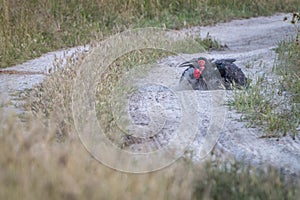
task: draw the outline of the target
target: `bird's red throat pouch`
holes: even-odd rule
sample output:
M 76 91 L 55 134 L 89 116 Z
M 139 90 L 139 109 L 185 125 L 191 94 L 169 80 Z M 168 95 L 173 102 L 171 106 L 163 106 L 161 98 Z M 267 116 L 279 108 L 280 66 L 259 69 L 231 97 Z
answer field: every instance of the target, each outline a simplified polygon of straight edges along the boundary
M 205 60 L 198 60 L 198 63 L 200 68 L 198 69 L 199 68 L 194 68 L 194 77 L 197 79 L 199 79 L 202 73 L 205 68 L 205 62 L 206 64 Z

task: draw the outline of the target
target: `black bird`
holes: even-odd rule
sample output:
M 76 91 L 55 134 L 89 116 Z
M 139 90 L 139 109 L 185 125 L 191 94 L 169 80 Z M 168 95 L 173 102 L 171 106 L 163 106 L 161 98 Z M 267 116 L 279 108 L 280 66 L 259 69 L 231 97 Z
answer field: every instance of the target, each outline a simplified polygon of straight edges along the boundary
M 178 67 L 188 67 L 182 74 L 181 78 L 180 79 L 180 83 L 186 82 L 192 89 L 197 90 L 207 90 L 208 88 L 206 83 L 202 75 L 203 72 L 206 66 L 207 61 L 208 62 L 206 58 L 201 57 L 196 59 L 193 59 L 183 63 Z
M 213 62 L 203 57 L 198 57 L 200 58 L 195 58 L 189 61 L 183 63 L 178 67 L 188 67 L 182 74 L 180 81 L 180 83 L 186 82 L 195 90 L 221 89 L 233 89 L 233 87 L 241 88 L 242 87 L 248 87 L 248 81 L 246 77 L 240 68 L 233 63 L 237 60 L 235 59 L 223 59 L 217 60 Z
M 236 65 L 233 63 L 237 60 L 235 59 L 219 59 L 221 60 L 216 60 L 214 63 L 219 71 L 221 76 L 223 79 L 224 84 L 226 88 L 227 89 L 231 89 L 234 87 L 239 87 L 237 88 L 244 87 L 248 88 L 248 80 L 245 75 L 240 68 Z

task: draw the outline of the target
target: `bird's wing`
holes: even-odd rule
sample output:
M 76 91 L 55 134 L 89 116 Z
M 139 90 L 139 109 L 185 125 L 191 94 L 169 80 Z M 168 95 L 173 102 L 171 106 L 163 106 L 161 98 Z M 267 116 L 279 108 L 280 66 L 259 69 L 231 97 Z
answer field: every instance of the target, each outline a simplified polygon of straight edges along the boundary
M 188 79 L 193 79 L 194 77 L 192 75 L 194 71 L 194 69 L 190 67 L 186 69 L 185 69 L 183 73 L 182 72 L 181 80 L 185 78 Z

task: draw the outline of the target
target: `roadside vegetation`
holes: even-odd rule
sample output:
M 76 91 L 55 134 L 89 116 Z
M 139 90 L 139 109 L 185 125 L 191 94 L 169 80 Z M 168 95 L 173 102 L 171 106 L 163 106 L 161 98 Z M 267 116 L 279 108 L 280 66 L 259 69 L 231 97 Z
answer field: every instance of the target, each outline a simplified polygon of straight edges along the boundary
M 74 0 L 66 1 L 44 0 L 37 1 L 33 0 L 0 0 L 0 67 L 5 67 L 14 65 L 39 56 L 44 53 L 55 50 L 87 44 L 95 40 L 101 40 L 110 35 L 131 28 L 155 26 L 155 27 L 180 28 L 198 25 L 206 25 L 238 18 L 247 18 L 255 16 L 263 16 L 273 14 L 277 12 L 292 12 L 300 9 L 300 4 L 298 0 L 275 0 L 271 2 L 268 0 L 236 0 L 232 1 L 226 0 L 222 1 L 216 0 L 203 0 L 199 1 L 195 0 L 148 0 L 150 1 L 140 0 L 125 1 L 117 0 Z
M 300 72 L 299 74 L 300 66 L 300 45 L 299 41 L 300 33 L 297 23 L 300 21 L 300 17 L 298 13 L 294 13 L 291 23 L 295 24 L 296 33 L 295 37 L 290 39 L 287 41 L 281 41 L 277 49 L 278 57 L 274 65 L 274 71 L 277 75 L 276 80 L 269 81 L 266 74 L 257 78 L 249 89 L 241 91 L 235 91 L 235 95 L 233 99 L 228 102 L 229 106 L 235 109 L 242 114 L 241 119 L 248 122 L 249 126 L 258 126 L 263 128 L 265 134 L 261 137 L 279 137 L 289 135 L 294 138 L 299 131 L 300 125 Z

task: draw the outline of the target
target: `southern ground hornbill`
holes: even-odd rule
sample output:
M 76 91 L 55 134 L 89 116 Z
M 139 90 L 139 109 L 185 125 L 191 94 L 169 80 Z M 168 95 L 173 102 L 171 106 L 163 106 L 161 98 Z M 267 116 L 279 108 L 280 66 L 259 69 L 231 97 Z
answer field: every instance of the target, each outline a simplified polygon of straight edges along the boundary
M 180 85 L 184 82 L 188 84 L 192 89 L 197 90 L 224 89 L 242 88 L 248 86 L 248 81 L 245 75 L 239 67 L 234 64 L 235 59 L 220 59 L 213 62 L 203 57 L 199 57 L 183 63 L 178 66 L 181 67 L 188 67 L 182 74 L 180 81 Z

